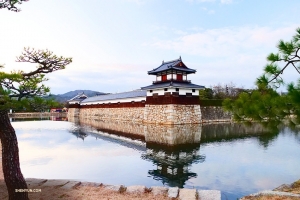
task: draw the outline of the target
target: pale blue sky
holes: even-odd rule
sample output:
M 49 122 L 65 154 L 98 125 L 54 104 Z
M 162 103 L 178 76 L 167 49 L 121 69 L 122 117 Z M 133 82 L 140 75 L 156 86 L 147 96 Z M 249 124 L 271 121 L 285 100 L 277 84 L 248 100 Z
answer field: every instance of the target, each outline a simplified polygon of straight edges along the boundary
M 73 63 L 64 70 L 47 75 L 50 79 L 47 83 L 51 88 L 51 93 L 60 94 L 77 89 L 89 89 L 104 92 L 120 92 L 138 88 L 151 84 L 154 77 L 147 75 L 147 71 L 159 66 L 161 62 L 176 59 L 180 56 L 188 67 L 196 69 L 197 73 L 188 77 L 193 83 L 210 87 L 219 83 L 224 84 L 232 82 L 239 86 L 247 88 L 253 88 L 255 79 L 261 74 L 266 61 L 266 56 L 271 52 L 276 50 L 276 45 L 280 39 L 290 40 L 295 33 L 295 29 L 300 26 L 298 12 L 300 1 L 296 0 L 201 0 L 93 0 L 87 1 L 31 0 L 20 5 L 22 12 L 16 13 L 0 9 L 1 29 L 0 63 L 5 64 L 6 70 L 19 69 L 33 69 L 35 66 L 13 62 L 16 56 L 21 54 L 23 47 L 32 47 L 38 49 L 48 49 L 59 55 L 73 57 Z M 284 73 L 284 78 L 295 82 L 298 76 L 291 68 Z

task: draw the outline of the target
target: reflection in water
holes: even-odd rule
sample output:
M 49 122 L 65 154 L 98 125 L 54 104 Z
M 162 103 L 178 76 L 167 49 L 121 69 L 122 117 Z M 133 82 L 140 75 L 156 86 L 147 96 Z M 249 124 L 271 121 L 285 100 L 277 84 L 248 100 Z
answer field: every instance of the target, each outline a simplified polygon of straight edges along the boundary
M 160 180 L 163 184 L 167 184 L 168 186 L 184 188 L 183 187 L 186 181 L 193 177 L 197 177 L 196 173 L 190 171 L 189 167 L 194 163 L 204 162 L 205 156 L 199 154 L 201 135 L 201 125 L 197 124 L 173 125 L 136 124 L 136 123 L 116 121 L 107 121 L 91 119 L 78 119 L 73 118 L 73 122 L 78 126 L 77 130 L 81 130 L 85 127 L 86 132 L 97 132 L 99 137 L 109 136 L 113 137 L 115 136 L 120 137 L 120 140 L 124 140 L 124 137 L 141 141 L 146 144 L 146 151 L 141 156 L 142 159 L 150 161 L 156 166 L 156 169 L 147 171 L 155 180 Z M 97 134 L 92 134 L 91 136 L 97 137 Z M 103 135 L 103 132 L 107 133 L 109 135 Z
M 148 160 L 152 162 L 156 165 L 157 169 L 149 170 L 148 174 L 152 176 L 156 180 L 160 180 L 165 186 L 165 184 L 171 187 L 178 187 L 183 188 L 186 181 L 193 177 L 197 177 L 197 173 L 190 172 L 190 166 L 194 163 L 205 162 L 205 156 L 199 154 L 199 143 L 191 144 L 170 146 L 154 144 L 155 143 L 147 143 L 147 149 L 146 153 L 142 154 L 142 159 Z
M 278 132 L 270 132 L 269 128 L 261 124 L 238 124 L 234 123 L 216 124 L 206 124 L 202 125 L 198 124 L 172 125 L 144 124 L 138 124 L 130 122 L 94 120 L 96 119 L 73 118 L 69 120 L 74 122 L 82 133 L 89 134 L 94 137 L 106 137 L 114 138 L 117 143 L 126 140 L 127 145 L 138 140 L 145 144 L 147 150 L 142 153 L 141 158 L 152 162 L 156 167 L 156 169 L 151 169 L 147 172 L 155 180 L 159 180 L 165 185 L 183 188 L 187 180 L 197 177 L 197 173 L 190 171 L 192 164 L 205 162 L 206 155 L 200 155 L 200 144 L 219 142 L 227 142 L 249 138 L 257 138 L 262 146 L 267 147 L 270 142 L 275 138 Z M 136 149 L 137 147 L 132 147 Z
M 74 123 L 68 122 L 53 122 L 49 121 L 31 122 L 12 122 L 18 135 L 22 168 L 26 177 L 40 178 L 73 179 L 88 181 L 102 182 L 108 184 L 140 185 L 151 186 L 163 185 L 202 189 L 215 189 L 220 190 L 230 199 L 236 199 L 242 196 L 262 190 L 271 189 L 283 184 L 292 182 L 300 177 L 298 168 L 300 161 L 297 154 L 300 150 L 299 127 L 277 126 L 277 130 L 267 125 L 254 124 L 250 126 L 241 124 L 227 124 L 183 125 L 165 126 L 138 124 L 113 121 L 103 121 L 79 119 L 73 119 Z
M 55 116 L 44 116 L 40 115 L 42 116 L 37 118 L 29 117 L 24 117 L 10 118 L 11 123 L 12 122 L 25 121 L 45 121 L 49 120 L 54 121 L 68 121 L 68 118 L 67 117 Z
M 280 130 L 276 127 L 272 126 L 269 126 L 269 124 L 255 123 L 229 123 L 225 124 L 207 124 L 203 125 L 202 130 L 202 135 L 201 142 L 202 144 L 206 143 L 217 142 L 228 142 L 237 140 L 241 140 L 249 138 L 253 138 L 253 137 L 258 139 L 260 145 L 266 148 L 276 139 L 278 135 Z
M 76 126 L 74 127 L 70 130 L 68 131 L 78 138 L 82 139 L 83 141 L 85 137 L 86 138 L 88 135 L 85 131 L 83 127 L 79 126 Z

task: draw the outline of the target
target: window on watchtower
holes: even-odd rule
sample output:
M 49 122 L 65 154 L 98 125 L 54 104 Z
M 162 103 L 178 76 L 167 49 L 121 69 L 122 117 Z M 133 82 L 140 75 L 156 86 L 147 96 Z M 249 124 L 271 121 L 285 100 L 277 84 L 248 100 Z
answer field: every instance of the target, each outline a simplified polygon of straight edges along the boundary
M 168 80 L 171 80 L 172 76 L 172 74 L 168 74 L 167 77 Z
M 161 76 L 159 74 L 156 78 L 156 81 L 161 81 Z
M 166 81 L 167 79 L 167 75 L 162 75 L 162 81 Z

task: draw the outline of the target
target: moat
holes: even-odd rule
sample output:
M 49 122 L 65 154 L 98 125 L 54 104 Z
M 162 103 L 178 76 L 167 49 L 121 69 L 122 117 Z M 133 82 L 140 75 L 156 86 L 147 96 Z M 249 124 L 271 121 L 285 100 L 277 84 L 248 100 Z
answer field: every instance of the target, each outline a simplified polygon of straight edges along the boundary
M 25 177 L 57 179 L 71 179 L 114 184 L 156 186 L 166 185 L 164 186 L 204 189 L 213 189 L 222 191 L 222 198 L 235 199 L 248 194 L 268 189 L 272 189 L 284 183 L 290 183 L 299 179 L 300 175 L 298 168 L 300 161 L 298 153 L 300 149 L 300 139 L 299 128 L 283 126 L 277 128 L 268 128 L 260 124 L 249 125 L 224 123 L 225 124 L 183 125 L 163 126 L 128 123 L 78 119 L 72 119 L 68 121 L 53 121 L 49 120 L 27 121 L 21 121 L 17 119 L 12 119 L 12 124 L 16 131 L 19 143 L 21 168 Z

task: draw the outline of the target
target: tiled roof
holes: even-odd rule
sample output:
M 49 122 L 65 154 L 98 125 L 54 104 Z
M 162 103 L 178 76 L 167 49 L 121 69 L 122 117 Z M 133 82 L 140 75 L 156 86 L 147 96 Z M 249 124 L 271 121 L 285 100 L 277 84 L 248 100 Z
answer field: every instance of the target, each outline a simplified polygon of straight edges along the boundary
M 143 90 L 146 90 L 158 88 L 165 88 L 169 87 L 178 88 L 184 88 L 199 89 L 203 89 L 206 87 L 190 83 L 171 82 L 166 82 L 164 83 L 154 84 L 144 87 L 140 88 Z
M 139 97 L 146 97 L 146 90 L 134 90 L 132 91 L 119 93 L 103 95 L 98 96 L 90 97 L 82 101 L 81 103 L 85 103 L 99 101 L 113 100 L 118 99 L 132 98 Z
M 182 62 L 181 58 L 178 59 L 170 61 L 164 62 L 158 67 L 150 71 L 148 71 L 148 74 L 157 74 L 159 72 L 165 71 L 169 69 L 172 69 L 182 71 L 189 73 L 195 73 L 196 71 L 196 70 L 185 67 L 181 67 L 177 66 L 180 62 Z
M 80 93 L 75 96 L 69 100 L 67 101 L 81 101 L 86 98 L 88 97 L 82 92 L 83 93 Z

